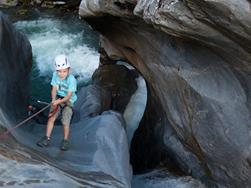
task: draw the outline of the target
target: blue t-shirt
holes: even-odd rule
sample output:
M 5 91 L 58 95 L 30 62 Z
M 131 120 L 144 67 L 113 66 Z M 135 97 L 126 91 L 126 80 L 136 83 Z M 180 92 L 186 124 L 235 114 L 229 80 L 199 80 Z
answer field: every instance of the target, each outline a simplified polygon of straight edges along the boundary
M 57 87 L 57 95 L 64 97 L 67 96 L 67 95 L 69 91 L 72 92 L 72 97 L 71 95 L 70 101 L 72 104 L 77 100 L 77 96 L 75 92 L 76 92 L 77 88 L 77 82 L 74 76 L 70 74 L 63 80 L 61 80 L 56 71 L 55 73 L 54 71 L 53 76 L 51 81 L 51 85 Z

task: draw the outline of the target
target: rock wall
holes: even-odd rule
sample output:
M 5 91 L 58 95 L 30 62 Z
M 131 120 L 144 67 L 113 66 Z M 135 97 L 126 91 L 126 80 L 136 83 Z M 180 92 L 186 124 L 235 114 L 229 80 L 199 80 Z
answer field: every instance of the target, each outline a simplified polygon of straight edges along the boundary
M 167 0 L 156 1 L 152 0 L 125 1 L 121 0 L 82 0 L 79 11 L 80 16 L 86 20 L 93 28 L 101 33 L 102 39 L 101 43 L 109 56 L 115 59 L 125 59 L 135 66 L 142 74 L 147 82 L 148 90 L 148 100 L 147 109 L 141 124 L 134 137 L 131 149 L 131 161 L 135 171 L 140 172 L 164 163 L 169 169 L 174 165 L 177 171 L 198 178 L 210 187 L 250 187 L 251 183 L 250 175 L 251 171 L 250 158 L 251 109 L 250 100 L 251 94 L 250 35 L 251 31 L 250 24 L 250 1 L 238 1 L 231 0 L 217 1 L 177 0 L 173 1 Z
M 29 76 L 32 63 L 32 57 L 31 46 L 27 38 L 21 33 L 16 31 L 9 21 L 5 17 L 0 11 L 0 89 L 1 87 L 0 94 L 1 98 L 0 103 L 0 123 L 5 124 L 4 120 L 5 121 L 10 121 L 13 123 L 21 117 L 23 117 L 28 102 L 29 92 Z M 8 115 L 8 120 L 6 119 Z

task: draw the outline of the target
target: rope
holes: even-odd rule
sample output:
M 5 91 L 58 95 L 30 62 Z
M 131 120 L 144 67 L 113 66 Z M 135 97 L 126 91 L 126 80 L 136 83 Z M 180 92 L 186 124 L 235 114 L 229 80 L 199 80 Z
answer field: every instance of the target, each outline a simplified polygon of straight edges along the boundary
M 49 113 L 48 118 L 50 118 L 55 115 L 58 111 L 59 106 L 57 104 L 56 108 L 54 108 L 52 112 Z
M 31 116 L 27 118 L 10 129 L 9 129 L 3 133 L 1 135 L 0 133 L 0 138 L 1 138 L 7 135 L 15 129 L 19 127 L 30 120 L 31 119 L 39 114 L 45 110 L 49 107 L 51 106 L 50 102 L 49 104 L 37 112 Z

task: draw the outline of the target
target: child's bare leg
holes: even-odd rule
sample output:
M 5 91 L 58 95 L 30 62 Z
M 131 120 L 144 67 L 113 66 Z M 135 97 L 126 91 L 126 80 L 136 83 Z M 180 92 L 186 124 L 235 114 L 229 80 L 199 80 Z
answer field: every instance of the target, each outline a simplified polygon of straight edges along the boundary
M 50 142 L 50 137 L 52 130 L 54 126 L 54 123 L 56 119 L 56 115 L 53 116 L 48 119 L 46 133 L 46 138 L 45 136 L 40 139 L 37 143 L 38 146 L 41 147 L 45 147 L 49 146 Z
M 50 138 L 54 125 L 54 123 L 56 119 L 56 115 L 54 115 L 48 119 L 46 132 L 46 136 Z
M 69 134 L 69 128 L 70 130 L 69 125 L 67 125 L 63 124 L 64 140 L 68 140 Z

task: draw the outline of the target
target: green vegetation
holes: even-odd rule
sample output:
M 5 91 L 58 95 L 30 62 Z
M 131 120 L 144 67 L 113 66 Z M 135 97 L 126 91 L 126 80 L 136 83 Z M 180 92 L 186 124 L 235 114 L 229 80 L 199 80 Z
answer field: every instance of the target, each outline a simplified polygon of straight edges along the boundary
M 32 0 L 20 0 L 18 1 L 22 4 L 26 4 L 26 5 L 30 4 Z
M 19 0 L 18 6 L 15 8 L 17 8 L 16 15 L 20 15 L 21 16 L 29 14 L 32 8 L 40 8 L 51 9 L 51 8 L 63 10 L 61 11 L 65 12 L 69 12 L 76 13 L 78 12 L 78 8 L 80 3 L 80 0 L 72 0 L 65 3 L 67 4 L 53 4 L 56 3 L 52 0 L 42 0 L 38 3 L 37 3 L 32 0 Z
M 23 15 L 27 14 L 29 10 L 24 8 L 22 8 L 18 10 L 16 14 L 19 15 Z

